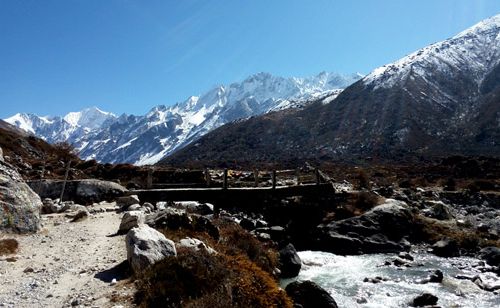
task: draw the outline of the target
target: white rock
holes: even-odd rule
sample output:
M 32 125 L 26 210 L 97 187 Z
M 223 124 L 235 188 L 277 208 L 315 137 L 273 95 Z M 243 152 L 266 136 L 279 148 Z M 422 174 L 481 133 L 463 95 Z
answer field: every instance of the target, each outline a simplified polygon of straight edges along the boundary
M 167 257 L 177 256 L 174 242 L 168 239 L 161 233 L 146 225 L 142 225 L 132 229 L 127 234 L 126 239 L 127 258 L 134 272 L 138 273 L 155 263 Z
M 209 253 L 211 254 L 215 254 L 216 252 L 214 249 L 207 245 L 202 241 L 198 239 L 194 238 L 187 237 L 185 238 L 180 240 L 177 246 L 179 248 L 184 247 L 182 248 L 187 248 L 192 249 L 196 251 L 198 251 L 201 249 L 205 250 Z

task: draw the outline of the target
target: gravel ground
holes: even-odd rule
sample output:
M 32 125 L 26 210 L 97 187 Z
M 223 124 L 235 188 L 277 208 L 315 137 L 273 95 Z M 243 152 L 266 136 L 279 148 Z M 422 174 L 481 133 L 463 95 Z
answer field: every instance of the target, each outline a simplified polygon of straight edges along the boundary
M 67 214 L 59 214 L 43 215 L 43 230 L 37 234 L 25 235 L 0 234 L 0 238 L 16 238 L 19 243 L 19 251 L 14 255 L 0 257 L 0 307 L 85 307 L 133 307 L 130 301 L 134 292 L 134 285 L 127 277 L 126 265 L 121 263 L 126 260 L 126 253 L 124 236 L 113 236 L 118 228 L 122 216 L 113 211 L 103 212 L 106 208 L 111 209 L 114 204 L 102 204 L 88 209 L 98 212 L 78 222 L 71 222 Z

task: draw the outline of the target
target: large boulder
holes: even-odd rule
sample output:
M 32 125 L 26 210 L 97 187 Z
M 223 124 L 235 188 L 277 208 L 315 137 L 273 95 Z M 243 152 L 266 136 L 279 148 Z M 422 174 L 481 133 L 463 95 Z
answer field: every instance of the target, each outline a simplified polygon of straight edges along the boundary
M 119 227 L 118 234 L 125 234 L 130 230 L 133 228 L 137 227 L 145 222 L 145 216 L 143 212 L 141 211 L 130 211 L 125 213 L 123 216 Z
M 489 265 L 494 266 L 500 266 L 500 248 L 491 246 L 490 247 L 486 247 L 482 249 L 479 253 L 480 258 L 484 259 Z
M 311 281 L 304 281 L 302 282 L 296 281 L 289 284 L 285 289 L 288 295 L 294 302 L 297 307 L 308 308 L 338 308 L 337 304 L 328 292 L 319 286 L 315 283 Z
M 427 201 L 426 204 L 430 209 L 430 216 L 433 218 L 441 220 L 449 220 L 454 218 L 451 207 L 441 201 Z
M 299 257 L 295 248 L 292 244 L 289 244 L 279 251 L 280 269 L 282 278 L 290 278 L 295 277 L 299 274 L 302 264 L 300 257 Z
M 111 201 L 120 196 L 123 196 L 127 189 L 117 183 L 93 179 L 85 179 L 83 180 L 77 180 L 67 181 L 63 197 L 63 200 L 70 200 L 80 204 L 88 205 L 93 203 L 97 203 L 103 201 Z M 40 197 L 44 199 L 47 198 L 56 199 L 60 197 L 64 180 L 43 180 L 41 181 L 30 181 L 28 183 L 33 190 L 38 193 Z
M 414 298 L 413 302 L 410 304 L 414 307 L 432 306 L 437 304 L 438 300 L 439 299 L 435 296 L 429 293 L 424 293 Z
M 446 238 L 441 240 L 440 240 L 433 244 L 432 247 L 432 252 L 436 255 L 442 257 L 454 257 L 459 255 L 460 254 L 459 247 L 458 243 L 455 240 Z
M 10 165 L 0 162 L 0 228 L 23 233 L 28 232 L 36 232 L 41 228 L 40 219 L 40 215 L 42 204 L 40 197 L 25 183 L 17 171 L 13 169 Z
M 137 195 L 126 195 L 128 196 L 123 196 L 116 198 L 116 203 L 118 207 L 120 207 L 121 210 L 126 210 L 132 205 L 136 204 L 140 204 L 140 201 Z
M 397 252 L 407 249 L 407 245 L 401 243 L 405 238 L 411 234 L 413 222 L 413 215 L 405 202 L 392 199 L 387 199 L 384 203 L 375 207 L 362 215 L 332 222 L 326 225 L 323 224 L 318 226 L 318 238 L 317 245 L 319 250 L 348 255 L 352 254 L 371 253 Z
M 135 273 L 140 273 L 155 263 L 167 257 L 177 256 L 177 254 L 174 242 L 166 238 L 163 234 L 152 228 L 146 225 L 142 225 L 138 227 L 131 229 L 127 234 L 125 239 L 126 241 L 127 259 L 132 269 Z

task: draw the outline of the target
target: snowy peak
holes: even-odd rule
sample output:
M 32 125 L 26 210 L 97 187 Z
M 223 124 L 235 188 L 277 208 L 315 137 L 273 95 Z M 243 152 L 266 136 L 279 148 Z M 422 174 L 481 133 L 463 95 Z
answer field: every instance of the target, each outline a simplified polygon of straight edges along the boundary
M 34 127 L 33 129 L 34 123 L 32 123 L 38 119 L 42 120 L 42 117 L 38 117 L 32 114 L 26 114 L 18 113 L 13 116 L 6 119 L 4 120 L 7 122 L 25 131 L 30 133 L 35 134 Z
M 451 75 L 452 70 L 460 70 L 469 75 L 473 81 L 478 84 L 482 81 L 482 77 L 492 70 L 500 61 L 500 15 L 496 15 L 477 24 L 450 39 L 427 46 L 393 63 L 385 65 L 376 69 L 364 78 L 363 80 L 366 85 L 372 85 L 376 89 L 381 87 L 386 88 L 392 87 L 397 83 L 405 82 L 409 78 L 421 77 L 419 78 L 429 79 L 431 74 L 435 72 L 447 74 Z
M 454 38 L 454 39 L 468 36 L 473 35 L 480 35 L 483 33 L 498 30 L 500 27 L 500 14 L 499 14 L 487 19 L 486 19 L 467 29 L 461 32 L 452 38 Z
M 106 120 L 117 118 L 114 114 L 107 112 L 101 110 L 96 107 L 90 107 L 78 112 L 71 112 L 62 118 L 71 125 L 76 127 L 76 126 L 93 129 L 100 127 Z

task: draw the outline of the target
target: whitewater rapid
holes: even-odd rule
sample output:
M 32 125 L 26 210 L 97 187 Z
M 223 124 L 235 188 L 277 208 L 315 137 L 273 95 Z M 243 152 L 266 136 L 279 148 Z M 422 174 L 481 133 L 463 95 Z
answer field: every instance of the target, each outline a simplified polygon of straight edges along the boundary
M 472 276 L 479 275 L 482 280 L 497 286 L 500 282 L 500 278 L 491 272 L 481 273 L 481 260 L 466 257 L 454 258 L 441 258 L 422 251 L 410 253 L 415 259 L 412 267 L 384 266 L 385 261 L 390 261 L 396 258 L 398 254 L 374 254 L 354 256 L 340 256 L 325 252 L 309 251 L 301 251 L 299 255 L 303 264 L 299 276 L 294 279 L 282 280 L 282 286 L 284 287 L 293 280 L 312 280 L 328 291 L 336 301 L 339 307 L 371 307 L 375 308 L 398 307 L 408 307 L 414 297 L 424 292 L 436 295 L 439 299 L 437 305 L 443 307 L 475 307 L 479 308 L 500 307 L 500 294 L 482 290 L 470 280 L 456 279 L 455 276 L 460 275 Z M 423 284 L 417 283 L 438 269 L 444 273 L 443 283 L 431 283 Z M 374 278 L 378 276 L 388 279 L 379 283 L 363 282 L 364 278 Z

